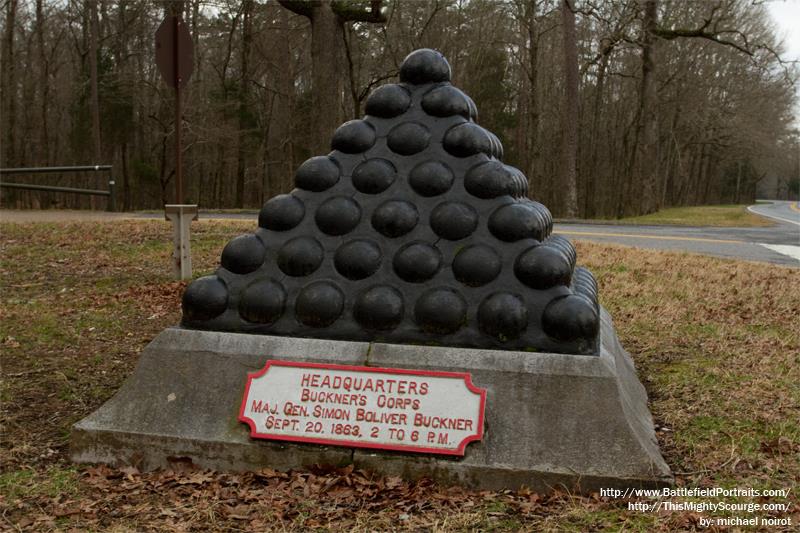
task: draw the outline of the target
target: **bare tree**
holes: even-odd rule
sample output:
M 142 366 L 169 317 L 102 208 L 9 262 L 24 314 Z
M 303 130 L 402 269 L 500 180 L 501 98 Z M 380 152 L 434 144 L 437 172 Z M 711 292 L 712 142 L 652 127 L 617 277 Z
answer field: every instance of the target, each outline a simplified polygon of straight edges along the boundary
M 240 49 L 240 81 L 238 98 L 239 102 L 238 115 L 238 150 L 236 180 L 236 196 L 235 205 L 240 208 L 244 206 L 244 196 L 246 172 L 247 145 L 249 132 L 248 114 L 250 83 L 250 66 L 249 62 L 252 43 L 252 20 L 254 5 L 253 0 L 244 0 L 242 6 L 242 41 Z
M 562 188 L 563 201 L 563 215 L 572 219 L 577 216 L 577 162 L 579 111 L 579 82 L 577 52 L 577 42 L 575 24 L 575 17 L 572 0 L 562 0 L 560 9 L 562 22 L 564 82 L 564 95 L 562 109 L 561 171 L 560 183 Z
M 5 28 L 3 40 L 2 59 L 2 89 L 4 105 L 2 109 L 4 126 L 3 142 L 4 146 L 5 165 L 12 166 L 16 165 L 15 142 L 14 136 L 15 130 L 17 89 L 15 47 L 15 33 L 17 9 L 17 0 L 8 0 L 6 4 L 5 17 Z
M 279 0 L 280 4 L 291 11 L 308 19 L 311 25 L 312 99 L 316 126 L 311 145 L 313 153 L 322 153 L 328 151 L 330 137 L 341 122 L 343 115 L 343 102 L 344 88 L 342 74 L 345 70 L 343 50 L 345 46 L 344 23 L 357 21 L 362 22 L 383 23 L 386 19 L 381 10 L 382 0 L 361 1 L 355 0 Z
M 658 0 L 642 0 L 641 74 L 637 112 L 635 145 L 631 175 L 626 190 L 625 214 L 651 213 L 659 209 L 659 159 L 656 72 L 657 65 L 656 56 L 656 30 L 658 22 Z
M 527 171 L 531 195 L 562 216 L 572 213 L 568 184 L 575 169 L 578 216 L 612 216 L 698 202 L 746 202 L 753 197 L 756 180 L 785 185 L 796 179 L 796 134 L 791 133 L 797 67 L 783 58 L 764 5 L 743 0 L 681 2 L 670 0 L 514 0 L 509 2 L 441 0 L 392 2 L 384 14 L 378 1 L 334 0 L 272 2 L 192 0 L 188 2 L 102 0 L 61 2 L 5 0 L 0 21 L 0 133 L 3 165 L 87 164 L 98 159 L 94 133 L 100 131 L 100 154 L 121 181 L 118 200 L 126 209 L 155 208 L 167 199 L 174 173 L 172 95 L 153 65 L 155 30 L 170 6 L 186 13 L 195 45 L 195 71 L 185 93 L 183 127 L 188 192 L 206 207 L 256 206 L 260 201 L 292 188 L 294 171 L 311 150 L 323 154 L 333 131 L 344 118 L 358 115 L 368 94 L 378 85 L 395 79 L 400 63 L 410 51 L 423 46 L 440 50 L 453 65 L 454 83 L 474 98 L 483 124 L 505 143 L 505 161 Z M 4 205 L 87 207 L 86 198 L 59 194 L 3 192 Z M 42 183 L 81 187 L 94 186 L 94 176 L 42 176 Z M 96 59 L 95 98 L 91 62 Z

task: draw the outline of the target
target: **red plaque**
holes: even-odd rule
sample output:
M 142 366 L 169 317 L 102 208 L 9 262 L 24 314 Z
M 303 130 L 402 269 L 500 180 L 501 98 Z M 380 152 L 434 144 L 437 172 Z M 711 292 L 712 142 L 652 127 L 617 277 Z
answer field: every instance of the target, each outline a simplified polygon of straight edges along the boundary
M 251 437 L 329 445 L 463 456 L 468 443 L 482 440 L 486 391 L 474 386 L 469 373 L 426 371 L 269 360 L 261 371 L 249 374 L 238 419 L 250 427 Z

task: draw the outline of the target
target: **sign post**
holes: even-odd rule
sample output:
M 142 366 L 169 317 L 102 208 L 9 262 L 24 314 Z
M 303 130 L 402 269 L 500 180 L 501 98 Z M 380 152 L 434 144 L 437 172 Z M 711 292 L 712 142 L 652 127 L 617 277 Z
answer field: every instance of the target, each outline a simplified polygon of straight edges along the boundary
M 176 189 L 175 204 L 165 206 L 165 218 L 173 222 L 174 260 L 174 272 L 177 279 L 191 279 L 190 223 L 197 218 L 197 204 L 183 204 L 182 141 L 182 109 L 181 92 L 191 76 L 193 68 L 193 43 L 187 27 L 178 13 L 166 17 L 155 33 L 156 64 L 165 82 L 175 89 L 175 167 Z

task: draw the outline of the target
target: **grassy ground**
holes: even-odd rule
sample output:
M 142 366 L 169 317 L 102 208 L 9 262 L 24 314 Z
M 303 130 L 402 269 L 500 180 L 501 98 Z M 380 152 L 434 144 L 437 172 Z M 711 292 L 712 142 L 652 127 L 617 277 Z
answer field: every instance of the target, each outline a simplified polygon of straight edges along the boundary
M 709 514 L 676 511 L 648 514 L 628 510 L 626 502 L 564 494 L 545 496 L 526 492 L 473 492 L 343 470 L 281 474 L 269 470 L 237 475 L 194 471 L 162 471 L 153 473 L 71 465 L 66 455 L 70 426 L 109 398 L 133 369 L 140 351 L 160 330 L 179 321 L 179 297 L 184 284 L 171 281 L 168 271 L 170 226 L 155 220 L 94 223 L 0 225 L 1 276 L 0 345 L 2 352 L 2 444 L 0 448 L 0 530 L 61 531 L 357 530 L 496 531 L 692 530 Z M 795 488 L 787 500 L 772 498 L 755 501 L 794 504 L 791 513 L 763 512 L 761 516 L 789 517 L 800 524 L 800 320 L 800 271 L 796 269 L 579 242 L 579 262 L 593 270 L 599 279 L 602 301 L 614 317 L 623 345 L 631 352 L 650 397 L 660 445 L 681 487 Z M 197 272 L 212 271 L 227 238 L 253 228 L 250 221 L 204 221 L 194 225 L 193 244 Z M 748 498 L 720 498 L 727 502 L 750 502 Z
M 667 208 L 651 214 L 617 220 L 616 223 L 637 225 L 642 224 L 694 226 L 741 227 L 766 227 L 774 225 L 769 219 L 755 215 L 747 211 L 747 205 L 712 205 L 708 206 L 696 206 Z

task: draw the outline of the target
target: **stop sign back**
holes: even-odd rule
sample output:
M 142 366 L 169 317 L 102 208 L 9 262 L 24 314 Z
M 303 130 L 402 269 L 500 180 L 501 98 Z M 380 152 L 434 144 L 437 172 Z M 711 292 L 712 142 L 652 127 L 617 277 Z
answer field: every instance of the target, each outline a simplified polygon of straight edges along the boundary
M 170 15 L 164 19 L 155 34 L 155 48 L 156 64 L 164 80 L 173 88 L 183 88 L 188 81 L 193 71 L 193 42 L 188 29 L 182 19 L 178 16 Z

